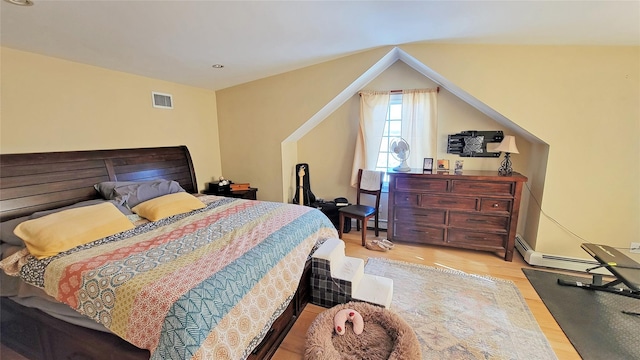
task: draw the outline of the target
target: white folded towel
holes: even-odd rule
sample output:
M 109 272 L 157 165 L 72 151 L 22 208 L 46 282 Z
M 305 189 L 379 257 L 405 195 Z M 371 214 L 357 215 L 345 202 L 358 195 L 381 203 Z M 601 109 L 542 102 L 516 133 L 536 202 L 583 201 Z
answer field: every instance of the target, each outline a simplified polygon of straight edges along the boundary
M 366 190 L 375 191 L 380 189 L 382 172 L 378 171 L 367 170 L 363 170 L 362 173 L 360 188 Z

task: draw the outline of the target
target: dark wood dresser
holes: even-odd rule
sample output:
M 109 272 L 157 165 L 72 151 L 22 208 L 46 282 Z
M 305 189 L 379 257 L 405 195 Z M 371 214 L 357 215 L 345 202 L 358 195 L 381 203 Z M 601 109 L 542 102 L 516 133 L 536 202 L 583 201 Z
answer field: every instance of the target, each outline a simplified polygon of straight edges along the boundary
M 510 176 L 499 176 L 497 171 L 465 171 L 461 174 L 447 173 L 425 173 L 421 170 L 413 170 L 409 172 L 396 172 L 390 171 L 388 217 L 388 238 L 394 241 L 441 245 L 469 249 L 504 252 L 504 258 L 507 262 L 512 260 L 523 183 L 527 181 L 526 177 L 515 172 Z

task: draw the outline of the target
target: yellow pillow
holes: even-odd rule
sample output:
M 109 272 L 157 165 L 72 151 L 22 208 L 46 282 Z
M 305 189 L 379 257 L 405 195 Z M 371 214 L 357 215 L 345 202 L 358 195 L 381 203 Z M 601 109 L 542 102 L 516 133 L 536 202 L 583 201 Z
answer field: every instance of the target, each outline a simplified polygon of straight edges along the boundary
M 39 218 L 26 221 L 17 226 L 14 233 L 24 241 L 30 253 L 38 259 L 49 257 L 78 246 L 127 230 L 134 228 L 134 226 L 123 213 L 118 210 L 111 202 L 101 204 L 66 210 Z
M 199 209 L 204 208 L 206 205 L 192 195 L 185 192 L 179 192 L 158 197 L 139 204 L 131 209 L 135 213 L 151 221 L 156 221 L 173 215 L 180 214 Z

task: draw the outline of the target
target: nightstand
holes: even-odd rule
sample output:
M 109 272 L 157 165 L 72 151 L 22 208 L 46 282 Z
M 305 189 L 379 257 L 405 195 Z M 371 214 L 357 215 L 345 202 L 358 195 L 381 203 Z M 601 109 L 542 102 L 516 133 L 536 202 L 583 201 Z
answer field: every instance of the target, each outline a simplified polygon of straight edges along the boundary
M 229 197 L 246 199 L 253 200 L 257 200 L 257 194 L 258 188 L 250 188 L 246 190 L 228 191 L 217 191 L 218 189 L 217 185 L 211 187 L 210 184 L 207 184 L 207 189 L 203 190 L 202 193 L 208 195 L 215 195 Z

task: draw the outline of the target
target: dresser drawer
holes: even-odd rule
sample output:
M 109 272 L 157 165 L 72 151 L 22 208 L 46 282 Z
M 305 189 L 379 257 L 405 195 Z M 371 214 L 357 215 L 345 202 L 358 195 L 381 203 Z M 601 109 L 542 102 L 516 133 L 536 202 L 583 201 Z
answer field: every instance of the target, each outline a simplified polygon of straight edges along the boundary
M 467 248 L 483 250 L 504 250 L 507 242 L 507 235 L 478 232 L 472 232 L 467 230 L 449 229 L 448 233 L 447 242 L 453 245 Z
M 480 210 L 483 212 L 503 212 L 507 213 L 511 211 L 511 205 L 512 201 L 510 200 L 500 199 L 482 198 L 480 202 Z
M 444 243 L 444 229 L 435 227 L 422 226 L 414 224 L 396 222 L 394 223 L 393 238 L 395 240 L 423 243 Z
M 471 197 L 460 197 L 444 196 L 426 195 L 422 195 L 421 207 L 426 208 L 439 208 L 448 209 L 471 210 L 476 210 L 479 199 Z
M 453 212 L 449 212 L 449 226 L 470 229 L 477 229 L 498 231 L 502 231 L 506 232 L 508 229 L 509 217 L 501 216 L 493 216 L 487 215 Z
M 399 221 L 411 222 L 421 224 L 429 224 L 444 225 L 446 220 L 446 210 L 432 210 L 417 208 L 396 207 L 394 210 L 394 220 Z
M 394 188 L 401 191 L 402 190 L 424 191 L 429 192 L 447 192 L 448 188 L 448 181 L 441 179 L 430 179 L 410 177 L 392 177 L 394 182 Z M 392 186 L 390 183 L 390 187 Z
M 399 192 L 394 194 L 394 198 L 393 201 L 394 205 L 407 206 L 419 206 L 420 194 L 412 193 L 407 193 Z
M 484 194 L 495 195 L 505 195 L 509 196 L 513 195 L 515 182 L 494 182 L 484 181 L 462 180 L 452 180 L 451 191 L 453 193 L 480 195 Z

